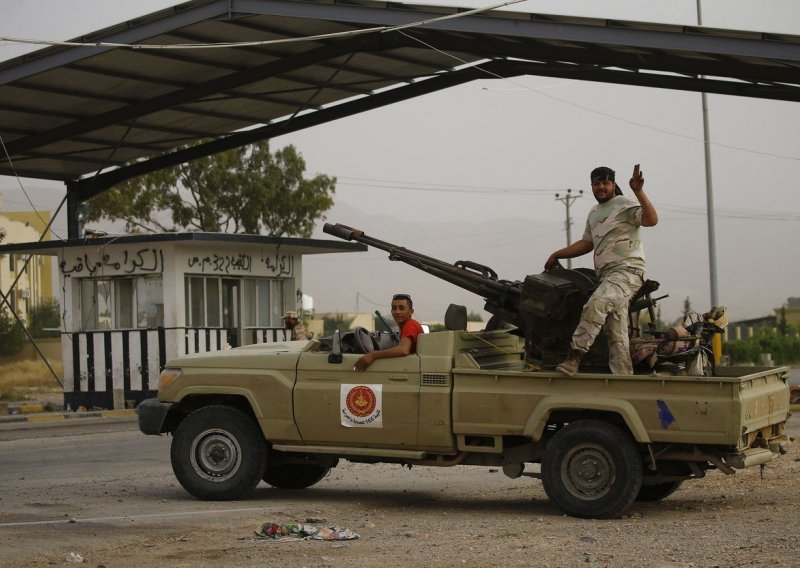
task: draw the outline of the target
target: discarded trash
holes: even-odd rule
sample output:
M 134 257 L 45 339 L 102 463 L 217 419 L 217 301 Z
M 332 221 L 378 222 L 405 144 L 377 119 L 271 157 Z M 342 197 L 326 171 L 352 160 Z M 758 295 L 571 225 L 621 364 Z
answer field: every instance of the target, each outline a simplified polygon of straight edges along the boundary
M 66 555 L 65 560 L 68 563 L 82 563 L 84 562 L 84 558 L 79 554 L 72 552 L 71 552 Z
M 344 527 L 333 526 L 322 528 L 311 525 L 294 522 L 286 523 L 269 522 L 262 525 L 261 529 L 255 532 L 251 540 L 316 540 L 337 541 L 358 539 L 360 536 L 352 530 Z

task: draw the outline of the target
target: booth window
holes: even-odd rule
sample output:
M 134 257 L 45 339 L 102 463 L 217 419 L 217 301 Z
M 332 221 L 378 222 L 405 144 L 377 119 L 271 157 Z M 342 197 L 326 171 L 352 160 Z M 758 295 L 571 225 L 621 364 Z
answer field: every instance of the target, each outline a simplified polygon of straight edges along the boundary
M 220 314 L 220 278 L 214 277 L 188 276 L 186 280 L 185 294 L 187 327 L 221 327 Z
M 163 282 L 161 276 L 140 276 L 115 278 L 85 279 L 81 280 L 81 330 L 137 329 L 151 329 L 164 326 L 163 291 Z
M 242 325 L 247 328 L 256 327 L 281 327 L 283 311 L 283 281 L 278 279 L 263 279 L 253 278 L 239 279 L 223 278 L 215 276 L 187 276 L 185 282 L 185 297 L 186 323 L 187 327 L 238 327 L 240 308 L 239 288 L 242 290 L 241 305 Z
M 221 306 L 223 299 L 221 295 L 221 277 L 187 276 L 185 291 L 186 315 L 187 327 L 222 327 L 221 315 L 222 311 Z
M 249 328 L 284 327 L 281 318 L 284 314 L 283 291 L 284 280 L 274 279 L 264 279 L 248 278 L 243 280 L 243 290 L 244 294 L 243 305 L 243 326 Z

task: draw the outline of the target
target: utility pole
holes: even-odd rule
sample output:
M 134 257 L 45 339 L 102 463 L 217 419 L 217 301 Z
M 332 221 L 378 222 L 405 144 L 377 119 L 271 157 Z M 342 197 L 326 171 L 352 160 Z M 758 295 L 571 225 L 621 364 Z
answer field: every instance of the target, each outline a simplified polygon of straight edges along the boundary
M 710 146 L 710 135 L 708 113 L 707 95 L 704 90 L 701 94 L 703 125 L 706 187 L 708 244 L 709 254 L 710 298 L 712 308 L 719 305 L 717 282 L 717 272 L 714 211 Z M 712 341 L 712 350 L 714 363 L 719 365 L 722 355 L 722 334 L 713 334 Z M 701 0 L 696 1 L 698 26 L 702 26 Z
M 567 246 L 572 245 L 571 232 L 571 226 L 570 207 L 573 202 L 583 195 L 583 190 L 579 190 L 577 196 L 571 193 L 572 189 L 567 189 L 566 195 L 560 197 L 559 193 L 555 193 L 555 199 L 563 203 L 566 209 L 566 224 L 565 222 L 566 232 Z M 567 268 L 572 269 L 572 260 L 570 257 L 567 261 Z

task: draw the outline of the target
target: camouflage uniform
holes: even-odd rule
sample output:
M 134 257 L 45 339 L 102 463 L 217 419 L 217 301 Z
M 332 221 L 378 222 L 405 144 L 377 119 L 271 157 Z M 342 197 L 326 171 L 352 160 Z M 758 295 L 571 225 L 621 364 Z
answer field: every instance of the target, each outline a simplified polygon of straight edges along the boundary
M 584 307 L 580 322 L 572 338 L 572 348 L 586 353 L 605 324 L 608 341 L 610 369 L 615 374 L 633 374 L 629 348 L 628 323 L 628 307 L 631 297 L 642 285 L 644 280 L 645 262 L 643 247 L 639 235 L 643 210 L 637 201 L 619 195 L 606 202 L 596 204 L 589 213 L 583 239 L 592 242 L 594 247 L 594 262 L 600 283 Z
M 306 332 L 306 330 L 298 316 L 297 312 L 293 311 L 287 311 L 285 315 L 281 319 L 284 321 L 285 329 L 291 330 L 291 340 L 305 340 L 310 339 L 310 334 Z

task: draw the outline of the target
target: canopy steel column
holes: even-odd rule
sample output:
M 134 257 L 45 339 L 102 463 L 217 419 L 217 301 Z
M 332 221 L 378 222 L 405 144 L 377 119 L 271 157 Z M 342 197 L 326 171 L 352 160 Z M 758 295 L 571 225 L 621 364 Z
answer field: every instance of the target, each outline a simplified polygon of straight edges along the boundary
M 68 239 L 76 239 L 80 238 L 80 228 L 79 211 L 81 202 L 79 196 L 80 187 L 78 180 L 71 180 L 66 182 L 67 204 L 67 235 Z

